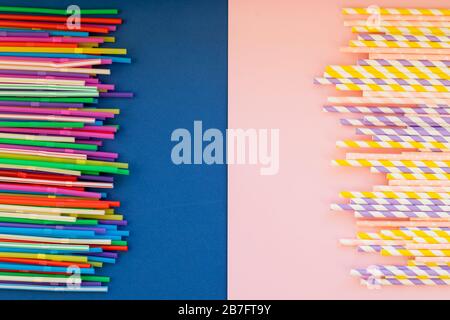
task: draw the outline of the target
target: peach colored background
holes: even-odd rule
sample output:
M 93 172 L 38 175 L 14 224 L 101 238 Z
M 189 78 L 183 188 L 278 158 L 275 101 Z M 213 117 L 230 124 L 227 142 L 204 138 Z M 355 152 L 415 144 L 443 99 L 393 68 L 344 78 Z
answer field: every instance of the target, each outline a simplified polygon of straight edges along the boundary
M 328 210 L 330 202 L 338 200 L 337 195 L 340 190 L 368 190 L 375 183 L 383 183 L 383 177 L 370 174 L 368 170 L 335 168 L 330 165 L 330 159 L 344 155 L 334 147 L 337 139 L 353 136 L 353 131 L 339 125 L 337 116 L 320 112 L 327 96 L 335 93 L 334 89 L 311 84 L 314 76 L 319 76 L 327 64 L 354 63 L 356 56 L 337 52 L 339 47 L 345 45 L 351 33 L 343 25 L 340 10 L 343 6 L 368 6 L 374 4 L 387 7 L 403 6 L 414 7 L 443 7 L 443 0 L 409 1 L 392 0 L 388 1 L 286 0 L 229 0 L 229 128 L 280 128 L 280 173 L 276 176 L 260 176 L 258 167 L 229 165 L 229 299 L 236 299 L 437 299 L 450 298 L 450 287 L 386 287 L 381 290 L 370 290 L 360 286 L 357 280 L 349 276 L 350 267 L 365 266 L 375 262 L 397 262 L 371 254 L 357 253 L 355 249 L 340 247 L 337 243 L 338 238 L 354 236 L 354 222 L 349 213 L 333 213 Z

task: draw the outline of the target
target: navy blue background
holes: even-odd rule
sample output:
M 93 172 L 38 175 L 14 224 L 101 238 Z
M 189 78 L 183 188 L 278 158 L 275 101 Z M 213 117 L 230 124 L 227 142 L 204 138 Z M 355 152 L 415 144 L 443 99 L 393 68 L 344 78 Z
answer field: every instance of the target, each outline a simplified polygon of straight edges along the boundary
M 104 99 L 100 106 L 121 108 L 122 112 L 115 121 L 122 127 L 114 142 L 107 142 L 104 150 L 121 153 L 120 160 L 130 162 L 131 176 L 119 178 L 110 197 L 122 201 L 120 211 L 129 221 L 129 252 L 122 254 L 117 264 L 100 270 L 102 274 L 111 276 L 110 290 L 107 294 L 50 293 L 10 291 L 0 291 L 0 299 L 226 299 L 226 165 L 190 165 L 176 166 L 171 162 L 170 153 L 174 144 L 170 140 L 171 132 L 177 128 L 188 128 L 192 133 L 194 120 L 202 120 L 204 129 L 214 127 L 225 131 L 227 120 L 227 0 L 93 0 L 63 1 L 50 0 L 28 1 L 4 1 L 2 5 L 62 8 L 74 3 L 83 8 L 118 8 L 125 22 L 114 35 L 118 38 L 115 46 L 127 48 L 133 64 L 115 64 L 107 81 L 117 84 L 117 90 L 130 90 L 136 93 L 135 99 Z

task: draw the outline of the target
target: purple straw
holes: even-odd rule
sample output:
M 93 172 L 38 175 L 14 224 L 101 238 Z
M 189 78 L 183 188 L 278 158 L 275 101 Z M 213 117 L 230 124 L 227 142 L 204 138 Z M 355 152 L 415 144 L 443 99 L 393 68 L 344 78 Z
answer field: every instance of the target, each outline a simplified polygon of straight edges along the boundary
M 131 98 L 135 95 L 131 92 L 101 92 L 100 95 L 100 97 L 107 97 L 124 98 Z

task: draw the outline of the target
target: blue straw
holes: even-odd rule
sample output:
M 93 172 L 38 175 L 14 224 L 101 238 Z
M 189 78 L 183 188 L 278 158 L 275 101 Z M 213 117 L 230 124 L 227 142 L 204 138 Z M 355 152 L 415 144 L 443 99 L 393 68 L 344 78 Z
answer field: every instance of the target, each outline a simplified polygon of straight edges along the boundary
M 12 270 L 27 271 L 53 272 L 68 273 L 68 268 L 66 267 L 40 266 L 34 265 L 21 264 L 11 263 L 0 263 L 0 269 Z M 94 268 L 79 268 L 80 273 L 83 274 L 94 274 L 95 272 Z

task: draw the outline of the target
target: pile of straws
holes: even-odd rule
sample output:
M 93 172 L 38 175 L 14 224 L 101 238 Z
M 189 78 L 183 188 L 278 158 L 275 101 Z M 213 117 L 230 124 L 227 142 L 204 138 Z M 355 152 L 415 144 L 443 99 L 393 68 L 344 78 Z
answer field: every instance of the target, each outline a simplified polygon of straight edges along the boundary
M 363 8 L 347 8 L 342 11 L 346 17 L 345 26 L 350 26 L 353 33 L 357 33 L 357 40 L 351 40 L 349 47 L 343 48 L 343 52 L 368 54 L 368 59 L 359 60 L 357 65 L 340 66 L 332 65 L 327 67 L 323 77 L 315 80 L 318 84 L 334 84 L 337 90 L 362 92 L 353 96 L 329 97 L 323 111 L 355 115 L 341 119 L 341 125 L 356 127 L 356 134 L 366 139 L 338 141 L 337 147 L 355 149 L 357 153 L 346 153 L 346 159 L 332 161 L 336 166 L 370 167 L 371 172 L 386 174 L 388 185 L 374 186 L 373 190 L 365 192 L 349 191 L 341 192 L 340 196 L 349 199 L 348 203 L 331 205 L 332 210 L 353 211 L 360 229 L 356 239 L 341 239 L 343 245 L 357 246 L 359 251 L 377 253 L 383 256 L 396 256 L 405 257 L 407 262 L 401 265 L 377 265 L 366 268 L 352 270 L 350 274 L 359 276 L 363 285 L 450 285 L 450 72 L 450 9 L 379 9 L 378 24 L 367 24 L 374 12 Z
M 114 91 L 114 85 L 102 82 L 96 75 L 110 75 L 110 70 L 99 66 L 130 62 L 129 58 L 115 56 L 126 54 L 126 49 L 103 48 L 103 44 L 116 41 L 110 34 L 123 21 L 119 18 L 97 17 L 92 15 L 116 15 L 118 10 L 82 10 L 80 27 L 74 30 L 66 23 L 67 17 L 66 10 L 36 8 L 0 7 L 0 104 L 0 289 L 95 292 L 107 292 L 109 277 L 96 275 L 97 268 L 116 262 L 118 252 L 127 250 L 128 231 L 120 229 L 127 224 L 116 211 L 120 202 L 107 200 L 103 189 L 113 189 L 113 178 L 110 174 L 128 174 L 128 165 L 117 161 L 118 153 L 99 151 L 104 139 L 113 139 L 118 127 L 107 123 L 119 113 L 119 109 L 103 109 L 96 107 L 99 97 L 132 97 L 131 93 Z

